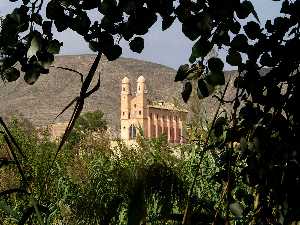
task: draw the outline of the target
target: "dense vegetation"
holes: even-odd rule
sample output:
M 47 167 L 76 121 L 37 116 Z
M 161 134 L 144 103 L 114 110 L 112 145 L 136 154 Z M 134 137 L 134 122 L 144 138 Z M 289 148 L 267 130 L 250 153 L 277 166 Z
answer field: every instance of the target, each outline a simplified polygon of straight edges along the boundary
M 85 117 L 94 117 L 89 115 L 99 115 L 99 112 L 83 114 L 77 122 L 75 131 L 70 135 L 78 142 L 72 140 L 65 145 L 64 154 L 57 158 L 56 163 L 51 172 L 50 180 L 47 184 L 47 195 L 42 195 L 40 200 L 48 207 L 40 206 L 42 215 L 47 215 L 45 222 L 49 224 L 135 224 L 139 221 L 143 221 L 148 224 L 172 224 L 181 220 L 189 185 L 192 180 L 191 174 L 197 169 L 197 145 L 189 144 L 177 147 L 174 153 L 174 147 L 168 146 L 165 137 L 153 140 L 149 140 L 139 137 L 137 146 L 129 148 L 120 141 L 116 142 L 115 147 L 111 149 L 109 137 L 105 133 L 105 121 L 101 122 L 97 132 L 92 137 L 90 132 L 94 132 L 92 127 L 82 126 Z M 57 145 L 57 142 L 50 140 L 46 132 L 39 134 L 27 121 L 14 119 L 9 123 L 9 128 L 27 157 L 27 160 L 23 162 L 25 175 L 30 177 L 31 194 L 36 197 L 41 196 L 43 188 L 43 179 L 49 169 L 50 161 L 54 156 Z M 214 206 L 218 201 L 221 186 L 211 181 L 211 176 L 218 170 L 212 155 L 206 154 L 202 169 L 202 175 L 197 181 L 197 191 L 193 196 L 193 205 L 196 207 L 192 219 L 194 224 L 205 224 L 212 221 L 214 214 Z M 37 217 L 25 218 L 29 215 L 27 207 L 28 199 L 23 193 L 9 195 L 3 195 L 0 208 L 1 224 L 13 224 L 28 219 L 28 223 L 38 223 Z M 20 184 L 20 178 L 14 165 L 8 165 L 0 169 L 1 179 L 1 191 L 18 189 Z M 7 147 L 1 139 L 1 156 L 9 157 Z M 196 222 L 200 216 L 202 218 L 201 222 Z
M 116 223 L 125 208 L 128 224 L 151 223 L 150 211 L 161 205 L 172 211 L 168 216 L 178 212 L 182 224 L 230 224 L 291 224 L 295 221 L 299 221 L 300 178 L 299 133 L 299 110 L 297 103 L 300 81 L 299 67 L 300 57 L 297 51 L 300 47 L 299 29 L 300 1 L 282 0 L 281 15 L 261 24 L 251 1 L 229 0 L 225 1 L 213 0 L 167 0 L 163 1 L 151 0 L 105 0 L 101 1 L 53 0 L 46 2 L 42 0 L 22 0 L 21 6 L 17 8 L 3 20 L 0 36 L 0 45 L 2 60 L 0 71 L 3 79 L 9 82 L 20 78 L 19 63 L 27 84 L 34 84 L 41 74 L 48 73 L 49 66 L 63 44 L 53 38 L 53 25 L 60 32 L 69 28 L 83 37 L 97 54 L 88 74 L 84 76 L 80 95 L 65 108 L 75 103 L 75 109 L 66 132 L 54 153 L 50 173 L 44 177 L 41 171 L 38 177 L 42 180 L 41 194 L 37 196 L 29 182 L 34 175 L 26 177 L 23 161 L 27 158 L 2 119 L 3 135 L 10 152 L 13 156 L 13 161 L 7 160 L 2 162 L 16 164 L 22 181 L 20 189 L 6 192 L 6 194 L 25 192 L 27 202 L 20 206 L 24 211 L 25 218 L 23 224 L 33 218 L 43 224 L 44 212 L 51 211 L 51 204 L 46 196 L 60 194 L 59 190 L 51 188 L 50 181 L 58 177 L 55 171 L 63 151 L 69 145 L 67 139 L 79 116 L 84 104 L 84 100 L 100 87 L 100 82 L 94 87 L 89 87 L 103 53 L 110 60 L 116 60 L 123 51 L 118 44 L 121 37 L 127 40 L 132 51 L 141 52 L 144 47 L 144 41 L 142 37 L 157 20 L 158 14 L 162 19 L 162 30 L 168 29 L 177 18 L 182 25 L 182 31 L 191 41 L 195 41 L 189 63 L 181 66 L 174 81 L 182 81 L 184 85 L 182 96 L 184 101 L 188 101 L 194 87 L 200 99 L 212 95 L 216 86 L 225 85 L 224 64 L 220 58 L 207 56 L 213 47 L 223 48 L 227 51 L 226 62 L 238 68 L 239 75 L 234 78 L 235 95 L 225 99 L 228 82 L 223 93 L 215 95 L 220 104 L 211 125 L 203 135 L 193 134 L 191 147 L 195 152 L 195 168 L 182 174 L 168 173 L 179 184 L 183 184 L 182 189 L 172 188 L 164 192 L 164 196 L 180 190 L 171 208 L 166 202 L 159 200 L 165 177 L 158 178 L 159 185 L 154 189 L 138 179 L 140 172 L 136 169 L 141 162 L 142 171 L 148 171 L 148 160 L 140 161 L 143 157 L 133 163 L 128 163 L 129 173 L 135 177 L 135 185 L 129 188 L 135 195 L 128 193 L 127 208 L 117 202 L 126 202 L 125 198 L 120 199 L 111 192 L 118 193 L 118 186 L 109 185 L 108 194 L 101 194 L 100 203 L 94 205 L 93 210 L 105 203 L 105 207 L 90 217 L 95 219 L 104 215 L 107 207 L 111 213 L 115 209 L 111 223 Z M 212 172 L 212 178 L 199 183 L 198 179 L 206 178 L 202 174 L 207 156 L 213 157 L 213 161 L 217 169 Z M 141 143 L 143 147 L 150 146 L 145 153 L 157 152 L 163 144 L 155 142 L 149 145 Z M 88 196 L 85 201 L 96 200 L 99 189 L 93 185 L 90 189 L 92 197 Z M 113 182 L 124 177 L 107 170 L 109 179 Z M 168 164 L 164 161 L 159 164 L 159 176 L 163 176 Z M 206 205 L 204 191 L 212 191 L 215 195 L 209 199 L 210 204 Z M 98 11 L 102 16 L 95 20 L 91 15 L 90 11 Z M 111 169 L 118 168 L 113 161 L 108 160 Z M 156 160 L 163 158 L 160 154 L 158 159 L 156 154 L 148 155 Z M 105 175 L 101 174 L 99 181 L 105 182 Z M 45 4 L 46 16 L 40 13 Z M 232 107 L 220 110 L 226 103 Z M 93 201 L 89 204 L 84 203 L 82 208 L 92 205 Z M 47 165 L 40 160 L 36 160 L 38 164 Z M 108 224 L 107 220 L 99 222 L 94 223 Z M 27 139 L 20 143 L 28 144 Z M 116 204 L 112 206 L 106 200 Z M 77 215 L 86 210 L 79 210 Z M 35 161 L 30 164 L 34 168 Z M 155 216 L 162 215 L 154 212 Z M 68 190 L 77 190 L 73 187 Z M 148 202 L 151 206 L 145 207 Z

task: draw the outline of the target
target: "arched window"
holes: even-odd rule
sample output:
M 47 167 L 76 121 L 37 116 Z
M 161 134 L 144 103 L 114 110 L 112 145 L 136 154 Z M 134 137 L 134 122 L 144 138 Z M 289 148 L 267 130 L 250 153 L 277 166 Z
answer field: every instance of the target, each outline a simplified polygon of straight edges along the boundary
M 124 86 L 123 89 L 124 92 L 126 90 Z
M 129 139 L 131 139 L 131 140 L 136 138 L 136 127 L 134 125 L 130 125 L 129 130 Z

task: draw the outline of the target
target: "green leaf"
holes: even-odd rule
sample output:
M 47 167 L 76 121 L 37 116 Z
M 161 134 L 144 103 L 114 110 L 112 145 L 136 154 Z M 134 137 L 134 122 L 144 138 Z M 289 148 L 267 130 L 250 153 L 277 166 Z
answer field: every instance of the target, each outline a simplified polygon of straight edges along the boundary
M 210 52 L 213 47 L 213 44 L 205 38 L 200 38 L 194 45 L 192 49 L 192 56 L 196 58 L 203 57 L 204 57 Z
M 1 211 L 3 211 L 7 214 L 14 218 L 14 219 L 18 219 L 19 217 L 18 213 L 10 206 L 3 200 L 0 200 L 0 207 Z
M 144 39 L 140 37 L 136 37 L 129 43 L 130 49 L 134 52 L 141 53 L 144 48 Z
M 16 81 L 20 76 L 20 71 L 17 69 L 13 67 L 9 67 L 11 68 L 6 69 L 4 73 L 4 75 L 7 81 L 10 82 Z
M 33 33 L 32 38 L 30 44 L 30 46 L 27 52 L 27 58 L 31 58 L 32 56 L 36 55 L 37 51 L 39 51 L 41 48 L 41 44 L 42 40 L 41 36 L 38 32 L 34 32 L 36 33 Z
M 212 72 L 204 79 L 208 82 L 207 83 L 214 86 L 219 85 L 223 85 L 225 84 L 225 80 L 224 73 L 223 71 L 214 71 L 216 72 Z
M 59 40 L 51 40 L 48 44 L 47 51 L 52 54 L 59 54 L 60 50 L 60 49 L 63 45 L 63 43 L 58 41 Z
M 178 69 L 175 77 L 175 82 L 179 81 L 183 81 L 185 78 L 186 80 L 186 78 L 188 74 L 189 66 L 188 64 L 183 64 L 185 65 L 181 65 Z
M 226 57 L 226 62 L 233 66 L 239 66 L 242 62 L 242 58 L 239 52 L 235 51 L 229 51 L 228 55 Z
M 190 82 L 186 82 L 188 83 L 185 83 L 182 93 L 181 93 L 183 101 L 184 101 L 186 104 L 189 99 L 192 92 L 192 84 Z
M 233 202 L 235 203 L 231 203 L 229 206 L 230 209 L 233 215 L 235 215 L 237 217 L 242 217 L 243 213 L 243 210 L 239 202 Z
M 224 65 L 224 64 L 220 58 L 213 57 L 209 59 L 208 62 L 208 67 L 210 71 L 214 72 L 219 71 L 223 71 Z

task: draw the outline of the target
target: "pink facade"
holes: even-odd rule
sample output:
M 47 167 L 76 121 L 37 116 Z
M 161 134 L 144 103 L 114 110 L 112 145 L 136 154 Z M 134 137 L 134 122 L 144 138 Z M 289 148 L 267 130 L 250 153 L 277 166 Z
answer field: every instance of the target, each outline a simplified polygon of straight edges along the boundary
M 174 104 L 168 103 L 162 101 L 158 102 L 152 102 L 147 97 L 147 92 L 145 88 L 145 80 L 142 76 L 137 79 L 137 91 L 135 97 L 131 93 L 130 80 L 126 77 L 122 80 L 121 103 L 121 138 L 126 141 L 134 140 L 140 129 L 143 131 L 145 137 L 152 138 L 157 138 L 162 135 L 165 135 L 170 143 L 183 143 L 183 125 L 186 117 L 187 111 L 174 106 Z

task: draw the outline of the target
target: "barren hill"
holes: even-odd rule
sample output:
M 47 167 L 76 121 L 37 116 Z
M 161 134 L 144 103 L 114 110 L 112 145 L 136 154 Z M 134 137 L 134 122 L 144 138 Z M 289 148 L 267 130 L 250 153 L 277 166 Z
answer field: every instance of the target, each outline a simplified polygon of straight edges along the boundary
M 73 99 L 78 95 L 81 83 L 79 75 L 65 70 L 55 68 L 51 68 L 49 74 L 41 76 L 39 80 L 32 86 L 26 84 L 22 78 L 17 81 L 12 83 L 6 83 L 0 82 L 0 115 L 4 117 L 14 114 L 20 114 L 31 121 L 35 126 L 43 126 L 51 123 L 67 121 L 69 118 L 72 110 L 70 109 L 57 119 L 55 120 L 56 115 Z M 175 71 L 168 67 L 153 63 L 132 59 L 121 58 L 113 62 L 109 62 L 105 59 L 101 61 L 98 70 L 101 74 L 101 87 L 96 93 L 86 100 L 85 107 L 85 111 L 102 110 L 113 129 L 119 128 L 119 120 L 121 81 L 125 75 L 131 80 L 133 92 L 135 89 L 137 76 L 143 75 L 146 79 L 146 84 L 152 99 L 164 99 L 172 102 L 172 97 L 179 97 L 181 85 L 173 82 Z M 56 57 L 54 66 L 60 66 L 74 69 L 84 74 L 89 70 L 95 56 L 91 55 L 81 55 L 77 56 L 60 56 Z
M 32 122 L 36 126 L 44 126 L 53 123 L 60 122 L 64 122 L 69 119 L 72 112 L 71 108 L 55 120 L 56 115 L 73 99 L 78 95 L 81 83 L 80 76 L 75 73 L 55 68 L 51 68 L 49 74 L 41 76 L 39 80 L 32 86 L 26 84 L 22 78 L 17 81 L 12 83 L 6 83 L 0 82 L 0 116 L 5 117 L 12 115 L 21 115 Z M 84 111 L 103 110 L 111 128 L 117 133 L 119 128 L 121 79 L 126 75 L 131 81 L 133 93 L 136 87 L 136 80 L 138 76 L 143 75 L 146 79 L 146 86 L 151 99 L 161 99 L 172 102 L 176 99 L 181 99 L 180 94 L 182 88 L 180 83 L 175 83 L 174 79 L 176 71 L 165 66 L 149 62 L 133 59 L 121 58 L 115 61 L 109 62 L 103 58 L 97 70 L 101 73 L 101 85 L 100 89 L 86 100 Z M 60 56 L 56 57 L 54 66 L 68 67 L 76 70 L 86 75 L 95 56 L 93 55 L 80 55 L 76 56 Z

